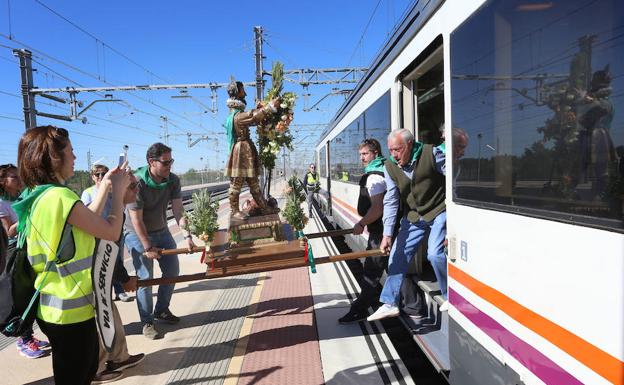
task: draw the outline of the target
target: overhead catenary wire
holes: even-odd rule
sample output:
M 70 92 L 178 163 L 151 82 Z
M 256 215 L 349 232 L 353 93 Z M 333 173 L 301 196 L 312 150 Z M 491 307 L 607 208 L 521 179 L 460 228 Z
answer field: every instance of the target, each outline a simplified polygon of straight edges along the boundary
M 129 57 L 125 54 L 110 45 L 83 28 L 78 25 L 66 17 L 39 0 L 35 0 L 36 4 L 37 3 L 68 23 L 88 36 L 99 42 L 104 46 L 136 66 L 140 68 L 152 76 L 162 80 L 166 82 L 171 82 L 171 81 L 160 76 L 155 73 L 139 63 Z
M 382 0 L 378 0 L 377 4 L 376 4 L 362 33 L 354 49 L 354 50 L 349 59 L 346 66 L 349 67 L 353 58 L 355 55 L 357 51 L 361 46 L 361 44 L 370 25 L 380 4 Z
M 59 64 L 67 67 L 83 75 L 111 86 L 117 86 L 109 81 L 100 79 L 97 75 L 90 73 L 63 61 L 27 44 L 15 39 L 11 39 L 6 35 L 0 32 L 0 36 L 10 40 L 19 44 L 33 52 L 35 52 L 43 57 L 32 55 L 36 58 L 41 58 L 39 59 L 47 58 Z M 128 94 L 142 101 L 152 105 L 164 111 L 179 117 L 197 127 L 204 129 L 204 127 L 194 122 L 182 115 L 165 107 L 145 98 L 141 97 L 130 91 L 123 91 Z M 151 114 L 137 108 L 135 108 L 137 112 L 145 113 L 149 115 Z M 6 48 L 19 49 L 15 47 L 5 46 Z M 152 114 L 150 115 L 159 117 L 162 115 Z M 37 64 L 41 64 L 38 60 Z M 51 67 L 45 67 L 49 69 Z
M 4 119 L 20 121 L 22 122 L 25 121 L 21 118 L 9 116 L 1 115 L 0 114 L 0 118 Z

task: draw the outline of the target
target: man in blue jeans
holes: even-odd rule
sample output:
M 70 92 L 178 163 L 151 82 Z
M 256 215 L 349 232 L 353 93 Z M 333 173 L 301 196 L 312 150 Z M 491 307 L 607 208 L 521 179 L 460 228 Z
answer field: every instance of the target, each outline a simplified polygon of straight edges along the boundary
M 439 147 L 414 141 L 412 133 L 404 128 L 390 132 L 388 139 L 388 147 L 392 157 L 385 164 L 384 176 L 387 189 L 384 199 L 383 223 L 384 227 L 380 249 L 385 252 L 390 252 L 388 274 L 379 299 L 383 304 L 378 310 L 367 318 L 368 322 L 399 316 L 399 306 L 401 284 L 420 243 L 424 240 L 427 230 L 429 230 L 427 258 L 431 263 L 443 296 L 446 300 L 447 292 L 447 274 L 446 257 L 444 253 L 444 241 L 446 236 L 445 187 L 445 154 L 444 147 Z M 399 232 L 393 244 L 392 233 L 400 205 L 404 216 L 400 220 Z
M 186 226 L 186 221 L 183 215 L 180 180 L 175 174 L 171 173 L 171 167 L 174 161 L 169 147 L 161 143 L 156 143 L 149 147 L 146 156 L 148 165 L 137 170 L 135 174 L 139 181 L 139 191 L 136 202 L 127 205 L 128 213 L 125 223 L 126 233 L 125 237 L 126 245 L 132 256 L 137 277 L 142 280 L 153 278 L 153 263 L 155 259 L 158 261 L 163 277 L 175 277 L 179 275 L 179 261 L 177 255 L 160 256 L 159 249 L 176 249 L 176 243 L 168 228 L 166 217 L 167 205 L 171 202 L 173 214 L 178 225 L 183 230 Z M 171 313 L 169 307 L 175 284 L 159 285 L 156 303 L 154 307 L 151 287 L 142 287 L 137 290 L 137 305 L 143 327 L 142 331 L 144 336 L 150 339 L 162 338 L 154 324 L 154 319 L 171 324 L 179 322 L 179 318 Z M 191 234 L 184 230 L 188 248 L 194 247 Z

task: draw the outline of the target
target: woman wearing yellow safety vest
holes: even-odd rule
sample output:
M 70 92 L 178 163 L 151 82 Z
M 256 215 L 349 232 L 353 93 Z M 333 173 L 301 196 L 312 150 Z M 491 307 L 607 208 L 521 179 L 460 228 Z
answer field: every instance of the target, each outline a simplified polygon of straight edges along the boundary
M 18 148 L 18 167 L 20 176 L 26 188 L 13 206 L 18 216 L 18 247 L 26 240 L 28 257 L 37 275 L 35 286 L 41 288 L 39 306 L 37 310 L 37 322 L 51 343 L 55 384 L 90 384 L 97 370 L 99 342 L 96 327 L 91 270 L 96 238 L 115 240 L 119 239 L 123 218 L 122 196 L 130 182 L 129 173 L 124 171 L 125 165 L 111 171 L 105 176 L 106 184 L 112 191 L 112 213 L 105 219 L 85 207 L 75 193 L 65 186 L 66 181 L 74 174 L 74 154 L 67 130 L 51 126 L 40 126 L 26 131 L 20 140 Z M 93 202 L 104 201 L 109 188 L 101 188 Z

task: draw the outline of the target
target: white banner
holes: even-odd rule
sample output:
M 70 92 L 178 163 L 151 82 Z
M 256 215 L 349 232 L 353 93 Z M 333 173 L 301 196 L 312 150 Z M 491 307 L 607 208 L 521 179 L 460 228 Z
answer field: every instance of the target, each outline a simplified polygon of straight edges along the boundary
M 119 248 L 115 242 L 103 240 L 99 240 L 97 251 L 94 257 L 94 263 L 92 271 L 93 284 L 96 301 L 96 319 L 99 332 L 105 348 L 110 352 L 115 338 L 115 325 L 112 306 L 112 283 L 113 275 Z

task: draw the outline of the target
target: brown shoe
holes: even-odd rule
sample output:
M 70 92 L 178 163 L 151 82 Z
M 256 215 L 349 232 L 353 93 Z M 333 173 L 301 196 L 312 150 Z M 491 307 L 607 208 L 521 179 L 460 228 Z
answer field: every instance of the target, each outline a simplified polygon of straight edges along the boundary
M 131 355 L 126 361 L 117 362 L 111 361 L 107 362 L 107 371 L 119 371 L 136 366 L 138 364 L 145 358 L 145 353 L 139 353 L 141 354 Z
M 122 371 L 118 371 L 104 370 L 96 375 L 92 381 L 91 383 L 94 384 L 101 384 L 115 381 L 120 379 L 123 375 Z

